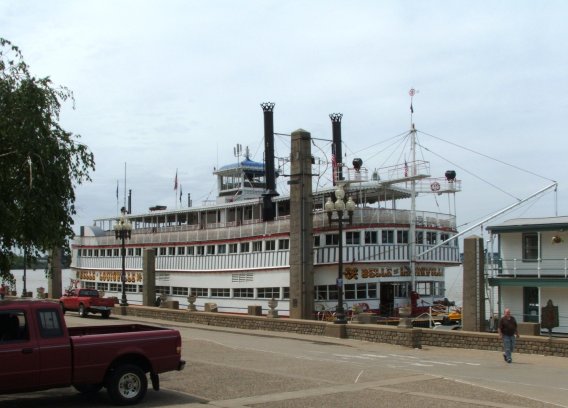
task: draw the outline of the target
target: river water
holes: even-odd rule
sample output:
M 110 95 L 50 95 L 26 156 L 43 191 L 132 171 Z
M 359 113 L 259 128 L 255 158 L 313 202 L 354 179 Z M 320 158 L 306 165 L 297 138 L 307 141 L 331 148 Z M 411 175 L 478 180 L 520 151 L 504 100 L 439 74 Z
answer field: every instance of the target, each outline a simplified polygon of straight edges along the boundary
M 26 289 L 28 292 L 32 292 L 32 296 L 35 297 L 37 292 L 37 288 L 43 287 L 47 293 L 48 289 L 48 279 L 45 275 L 44 269 L 26 269 Z M 18 296 L 22 294 L 24 286 L 23 281 L 24 270 L 13 270 L 11 271 L 15 278 L 15 288 L 11 288 L 11 290 L 15 290 Z M 66 288 L 70 286 L 70 280 L 72 276 L 70 269 L 62 269 L 62 292 Z

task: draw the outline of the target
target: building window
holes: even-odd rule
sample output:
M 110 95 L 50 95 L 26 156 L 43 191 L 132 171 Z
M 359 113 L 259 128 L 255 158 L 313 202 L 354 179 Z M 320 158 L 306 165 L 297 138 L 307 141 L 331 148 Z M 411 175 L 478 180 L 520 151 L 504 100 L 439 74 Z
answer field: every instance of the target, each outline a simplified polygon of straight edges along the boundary
M 229 253 L 237 253 L 238 251 L 238 244 L 234 243 L 230 243 L 232 244 L 229 244 Z
M 208 289 L 206 288 L 191 288 L 190 293 L 198 297 L 208 297 Z
M 262 250 L 262 241 L 254 241 L 252 247 L 252 251 L 255 252 L 261 252 Z
M 278 242 L 278 249 L 281 250 L 288 250 L 289 248 L 289 239 L 280 239 Z
M 365 231 L 364 235 L 365 243 L 366 244 L 377 244 L 378 242 L 378 236 L 377 231 Z
M 125 292 L 134 293 L 138 292 L 137 291 L 137 285 L 133 284 L 126 284 L 125 287 Z
M 163 293 L 167 295 L 171 294 L 170 293 L 170 287 L 168 286 L 156 286 L 155 289 L 155 293 L 159 294 Z
M 382 243 L 385 244 L 394 244 L 394 231 L 392 230 L 382 230 L 381 233 L 382 239 Z
M 272 298 L 279 299 L 280 295 L 280 288 L 278 287 L 269 287 L 265 288 L 258 288 L 257 293 L 257 297 L 260 298 L 268 298 L 268 299 Z
M 288 287 L 283 287 L 283 299 L 290 299 L 290 288 Z
M 242 253 L 246 253 L 250 252 L 250 244 L 249 242 L 245 242 L 240 244 L 240 252 Z
M 539 251 L 538 244 L 538 233 L 522 233 L 522 241 L 523 261 L 534 261 L 538 260 Z
M 345 300 L 349 300 L 356 299 L 355 285 L 353 284 L 345 284 L 344 287 L 344 298 Z
M 211 291 L 211 297 L 230 297 L 230 289 L 228 288 L 212 288 Z
M 120 290 L 120 285 L 117 283 L 110 283 L 110 291 L 113 292 L 119 292 Z
M 97 281 L 96 288 L 97 290 L 108 291 L 109 285 L 108 283 L 98 282 Z
M 237 288 L 233 289 L 233 297 L 238 298 L 253 298 L 254 296 L 254 289 L 252 288 Z
M 347 231 L 346 234 L 346 245 L 359 245 L 360 243 L 360 232 L 358 231 Z
M 269 240 L 265 242 L 265 250 L 268 251 L 275 251 L 276 247 L 276 241 L 274 240 Z
M 184 287 L 173 287 L 172 289 L 172 293 L 173 295 L 184 296 L 188 296 L 189 292 L 188 288 Z

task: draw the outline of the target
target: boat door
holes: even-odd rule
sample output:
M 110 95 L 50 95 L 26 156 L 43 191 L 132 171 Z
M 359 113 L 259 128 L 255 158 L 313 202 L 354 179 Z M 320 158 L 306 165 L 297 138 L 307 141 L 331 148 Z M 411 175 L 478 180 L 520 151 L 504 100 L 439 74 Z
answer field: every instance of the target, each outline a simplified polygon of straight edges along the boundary
M 394 310 L 394 285 L 391 283 L 380 282 L 380 314 L 383 316 L 393 316 Z

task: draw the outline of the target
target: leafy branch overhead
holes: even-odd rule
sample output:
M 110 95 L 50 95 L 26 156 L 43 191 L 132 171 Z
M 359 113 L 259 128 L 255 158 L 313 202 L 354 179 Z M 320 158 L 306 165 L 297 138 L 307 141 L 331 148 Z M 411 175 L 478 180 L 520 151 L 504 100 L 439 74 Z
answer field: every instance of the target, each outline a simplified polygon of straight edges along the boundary
M 67 131 L 59 125 L 61 105 L 67 101 L 74 102 L 72 92 L 67 88 L 54 86 L 49 77 L 39 78 L 32 76 L 19 48 L 7 40 L 0 38 L 0 221 L 0 275 L 7 276 L 10 268 L 10 260 L 15 249 L 24 250 L 32 257 L 54 248 L 67 248 L 73 236 L 72 217 L 76 213 L 74 188 L 86 181 L 91 181 L 89 173 L 95 169 L 94 157 L 87 147 L 79 142 L 80 136 Z

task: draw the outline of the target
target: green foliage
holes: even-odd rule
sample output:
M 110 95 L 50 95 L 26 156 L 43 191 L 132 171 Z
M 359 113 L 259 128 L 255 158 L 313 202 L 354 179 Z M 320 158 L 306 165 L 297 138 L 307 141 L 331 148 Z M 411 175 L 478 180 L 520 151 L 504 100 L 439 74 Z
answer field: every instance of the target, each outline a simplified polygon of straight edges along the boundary
M 19 49 L 8 41 L 0 37 L 0 276 L 8 276 L 14 250 L 24 251 L 31 257 L 37 257 L 53 248 L 68 248 L 73 235 L 73 216 L 76 212 L 74 187 L 90 179 L 90 171 L 94 170 L 94 156 L 85 145 L 78 143 L 79 136 L 65 130 L 58 124 L 61 104 L 66 101 L 73 101 L 72 91 L 64 87 L 55 87 L 48 78 L 36 78 L 31 75 Z

